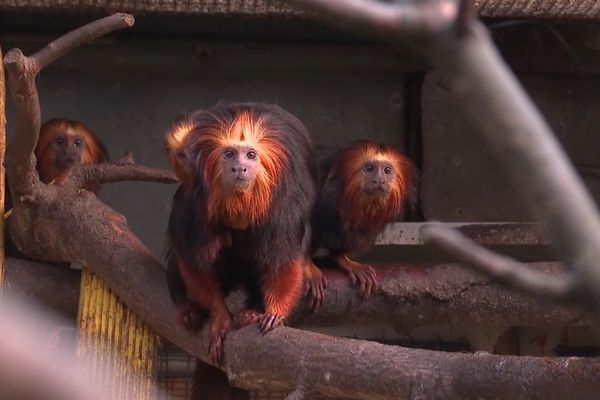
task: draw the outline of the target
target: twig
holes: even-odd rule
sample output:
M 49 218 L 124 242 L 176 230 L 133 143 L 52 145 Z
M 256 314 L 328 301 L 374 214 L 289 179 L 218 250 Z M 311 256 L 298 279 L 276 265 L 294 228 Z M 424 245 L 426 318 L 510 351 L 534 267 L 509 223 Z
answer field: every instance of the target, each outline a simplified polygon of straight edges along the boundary
M 147 181 L 170 184 L 178 182 L 176 178 L 172 172 L 130 163 L 129 159 L 123 160 L 124 159 L 114 162 L 110 162 L 92 165 L 85 165 L 81 164 L 73 168 L 69 184 L 79 188 L 91 184 L 98 184 L 123 181 Z
M 42 69 L 63 55 L 75 48 L 104 34 L 131 26 L 135 23 L 133 17 L 126 14 L 115 14 L 84 26 L 61 37 L 30 57 L 24 56 L 19 49 L 11 49 L 4 58 L 4 63 L 9 80 L 9 88 L 15 107 L 15 135 L 7 156 L 9 179 L 13 196 L 32 193 L 39 185 L 40 181 L 35 168 L 35 158 L 33 154 L 38 139 L 40 126 L 40 108 L 38 94 L 35 84 L 35 77 Z
M 453 229 L 433 224 L 425 226 L 421 229 L 421 234 L 426 241 L 436 245 L 449 254 L 461 261 L 491 277 L 499 282 L 518 289 L 528 293 L 563 301 L 571 299 L 575 295 L 576 282 L 571 274 L 562 274 L 565 276 L 549 276 L 543 273 L 529 269 L 526 265 L 515 261 L 508 257 L 494 253 L 468 239 Z
M 80 46 L 97 38 L 112 32 L 133 26 L 135 21 L 133 16 L 125 13 L 118 13 L 92 22 L 68 33 L 55 40 L 30 57 L 37 69 L 36 73 L 66 54 Z
M 455 20 L 458 10 L 457 2 L 453 0 L 422 0 L 410 2 L 397 2 L 385 3 L 380 1 L 358 0 L 290 0 L 295 4 L 314 11 L 315 17 L 326 20 L 348 30 L 361 31 L 369 35 L 393 41 L 404 40 L 416 36 L 432 36 L 448 29 Z

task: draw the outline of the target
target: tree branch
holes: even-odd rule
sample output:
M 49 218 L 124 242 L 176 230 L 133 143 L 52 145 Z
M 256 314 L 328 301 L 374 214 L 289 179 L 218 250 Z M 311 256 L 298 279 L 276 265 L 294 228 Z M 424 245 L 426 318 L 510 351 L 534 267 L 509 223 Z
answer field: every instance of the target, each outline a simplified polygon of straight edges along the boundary
M 307 302 L 301 301 L 290 322 L 292 326 L 306 327 L 343 326 L 362 326 L 372 324 L 386 324 L 403 331 L 425 326 L 444 325 L 493 326 L 500 330 L 510 326 L 543 326 L 561 324 L 577 326 L 591 326 L 598 322 L 588 313 L 583 313 L 578 308 L 549 304 L 504 288 L 486 277 L 455 264 L 395 264 L 374 267 L 382 282 L 379 290 L 366 300 L 361 299 L 345 274 L 338 270 L 324 269 L 328 284 L 325 301 L 316 314 L 308 307 Z M 79 282 L 79 271 L 55 265 L 38 263 L 14 258 L 7 258 L 6 285 L 8 290 L 33 299 L 73 317 L 77 313 Z M 553 279 L 563 274 L 564 268 L 557 263 L 528 263 L 526 267 L 548 279 Z M 243 303 L 243 294 L 235 292 L 227 301 L 234 309 Z
M 133 26 L 135 21 L 133 16 L 125 13 L 117 13 L 92 22 L 68 33 L 47 45 L 42 49 L 30 57 L 36 68 L 36 74 L 47 66 L 71 51 L 82 45 L 92 41 L 97 38 L 112 32 Z
M 462 0 L 460 28 L 455 32 L 448 30 L 448 35 L 432 37 L 434 41 L 428 45 L 421 43 L 420 52 L 431 61 L 467 120 L 475 132 L 479 132 L 504 166 L 515 186 L 520 188 L 547 237 L 553 242 L 566 265 L 580 275 L 590 294 L 594 309 L 600 314 L 600 269 L 596 264 L 600 257 L 600 218 L 594 203 L 550 128 L 498 54 L 483 25 L 477 21 L 472 13 L 468 12 L 471 0 Z M 342 22 L 358 20 L 362 25 L 354 27 L 369 34 L 381 37 L 389 34 L 389 41 L 397 41 L 404 38 L 403 33 L 380 18 L 362 16 L 358 14 L 372 15 L 364 9 L 377 10 L 382 3 L 357 0 L 337 0 L 332 7 L 331 2 L 323 0 L 293 0 L 298 4 L 319 11 L 321 17 L 336 25 Z
M 314 16 L 333 22 L 337 25 L 348 30 L 360 31 L 371 36 L 383 38 L 387 40 L 405 40 L 415 36 L 433 36 L 447 30 L 453 22 L 457 13 L 457 3 L 453 0 L 424 0 L 413 2 L 396 2 L 386 3 L 379 1 L 351 0 L 291 0 L 291 2 L 314 11 Z M 331 15 L 335 15 L 335 20 L 331 20 Z
M 21 195 L 28 195 L 34 192 L 40 183 L 35 167 L 34 149 L 38 141 L 41 115 L 38 94 L 35 84 L 35 76 L 46 66 L 71 50 L 97 37 L 119 29 L 125 28 L 133 25 L 134 21 L 132 16 L 125 14 L 115 14 L 84 26 L 61 37 L 30 57 L 26 57 L 19 49 L 11 49 L 4 58 L 4 63 L 9 81 L 9 87 L 12 99 L 15 104 L 15 133 L 13 141 L 7 155 L 8 175 L 14 201 Z
M 78 308 L 80 278 L 81 274 L 79 270 L 69 268 L 64 265 L 48 264 L 35 262 L 28 260 L 11 257 L 7 257 L 5 261 L 5 286 L 4 290 L 8 293 L 15 294 L 23 298 L 37 302 L 75 320 Z
M 171 171 L 155 169 L 140 165 L 134 164 L 117 162 L 115 163 L 108 162 L 105 163 L 89 165 L 79 164 L 73 168 L 68 184 L 77 187 L 82 187 L 91 184 L 98 184 L 123 181 L 148 181 L 172 184 L 178 181 Z
M 422 227 L 422 234 L 428 242 L 436 245 L 449 254 L 489 276 L 502 283 L 516 288 L 527 293 L 564 301 L 572 300 L 576 293 L 577 286 L 572 275 L 563 273 L 562 276 L 550 276 L 531 269 L 526 265 L 515 261 L 508 257 L 494 253 L 478 245 L 452 229 L 434 225 Z

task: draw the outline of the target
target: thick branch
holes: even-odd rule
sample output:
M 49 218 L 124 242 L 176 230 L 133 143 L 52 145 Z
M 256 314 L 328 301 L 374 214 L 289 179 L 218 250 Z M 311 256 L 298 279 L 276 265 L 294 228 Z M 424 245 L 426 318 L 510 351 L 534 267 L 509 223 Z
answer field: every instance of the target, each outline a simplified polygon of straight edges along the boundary
M 566 392 L 576 390 L 584 396 L 600 384 L 595 377 L 581 373 L 583 365 L 596 365 L 591 361 L 576 359 L 543 359 L 508 357 L 472 357 L 467 355 L 429 352 L 329 337 L 287 328 L 278 329 L 266 336 L 260 336 L 256 327 L 231 332 L 225 343 L 225 363 L 222 367 L 235 385 L 250 389 L 293 390 L 299 378 L 321 395 L 355 398 L 403 398 L 415 393 L 434 398 L 436 393 L 446 394 L 448 398 L 470 395 L 486 396 L 495 393 L 501 397 L 527 397 L 537 393 L 547 393 L 554 386 Z M 209 363 L 207 334 L 191 335 L 180 328 L 176 321 L 177 311 L 169 298 L 164 270 L 124 224 L 122 219 L 94 196 L 84 192 L 63 208 L 57 208 L 56 204 L 40 207 L 39 214 L 44 223 L 34 220 L 29 225 L 44 226 L 44 235 L 63 238 L 58 245 L 44 240 L 33 245 L 41 254 L 64 257 L 89 267 L 105 281 L 111 288 L 137 315 L 146 320 L 156 332 L 192 354 Z M 344 287 L 355 294 L 355 288 L 349 289 L 345 280 L 339 284 L 333 280 L 327 301 L 336 302 L 335 291 Z M 528 385 L 521 384 L 519 376 L 511 371 L 528 370 Z M 420 318 L 416 315 L 408 316 L 415 309 L 405 308 L 405 315 L 411 325 Z M 359 303 L 357 296 L 348 304 L 340 304 L 346 313 Z M 413 280 L 425 292 L 432 282 Z M 427 272 L 413 269 L 399 272 L 426 276 Z M 455 323 L 464 323 L 465 318 L 455 313 Z M 444 311 L 443 300 L 432 300 Z M 460 299 L 462 295 L 458 292 L 447 296 Z M 326 303 L 323 310 L 331 306 Z
M 8 293 L 17 294 L 21 297 L 32 300 L 59 312 L 64 315 L 74 319 L 77 315 L 80 280 L 80 271 L 64 265 L 46 264 L 7 256 L 5 274 L 5 289 Z
M 547 237 L 552 240 L 565 264 L 581 275 L 594 297 L 594 307 L 600 313 L 600 268 L 596 267 L 600 256 L 600 221 L 596 207 L 549 127 L 502 60 L 481 24 L 474 23 L 469 36 L 453 42 L 440 50 L 435 62 L 457 104 L 460 104 L 464 115 L 474 128 L 484 137 L 530 205 Z
M 422 233 L 426 241 L 436 245 L 449 254 L 455 257 L 460 261 L 475 268 L 500 282 L 516 288 L 524 292 L 558 300 L 565 301 L 574 298 L 576 286 L 571 274 L 562 274 L 562 276 L 550 276 L 531 269 L 525 264 L 517 262 L 508 257 L 494 253 L 480 246 L 451 229 L 440 226 L 430 225 L 422 228 Z
M 50 44 L 31 57 L 25 57 L 19 49 L 11 49 L 4 58 L 4 62 L 9 80 L 9 88 L 15 107 L 15 135 L 8 153 L 8 172 L 12 195 L 16 197 L 25 194 L 31 194 L 39 185 L 39 178 L 35 169 L 35 158 L 33 153 L 38 140 L 40 125 L 40 108 L 38 95 L 34 80 L 40 70 L 69 51 L 101 35 L 133 25 L 134 21 L 132 16 L 125 14 L 116 14 L 91 23 L 65 35 Z
M 369 35 L 390 40 L 406 40 L 410 37 L 417 36 L 432 36 L 449 28 L 457 15 L 457 3 L 453 0 L 424 0 L 413 2 L 396 2 L 386 3 L 379 1 L 351 0 L 290 0 L 294 3 L 313 10 L 316 17 L 325 19 L 349 30 L 359 30 Z M 335 19 L 330 19 L 333 14 Z
M 493 326 L 500 330 L 510 326 L 592 325 L 597 323 L 591 316 L 574 307 L 556 306 L 507 290 L 483 276 L 455 264 L 397 264 L 374 267 L 382 283 L 380 289 L 366 301 L 358 296 L 356 288 L 340 270 L 323 269 L 329 283 L 324 302 L 316 315 L 309 309 L 305 301 L 301 302 L 290 322 L 292 326 L 311 327 L 385 324 L 404 331 L 424 326 L 445 325 Z M 70 315 L 75 315 L 77 310 L 79 285 L 79 271 L 54 265 L 44 264 L 8 257 L 6 273 L 7 285 L 9 290 L 34 299 Z M 563 268 L 557 263 L 531 263 L 526 266 L 547 279 L 554 279 L 563 273 Z M 241 304 L 242 293 L 234 293 L 230 303 Z
M 98 184 L 123 181 L 149 181 L 161 183 L 176 183 L 178 179 L 169 171 L 151 168 L 140 165 L 127 163 L 106 163 L 91 165 L 86 165 L 80 164 L 73 169 L 69 183 L 77 187 L 81 187 L 91 184 Z

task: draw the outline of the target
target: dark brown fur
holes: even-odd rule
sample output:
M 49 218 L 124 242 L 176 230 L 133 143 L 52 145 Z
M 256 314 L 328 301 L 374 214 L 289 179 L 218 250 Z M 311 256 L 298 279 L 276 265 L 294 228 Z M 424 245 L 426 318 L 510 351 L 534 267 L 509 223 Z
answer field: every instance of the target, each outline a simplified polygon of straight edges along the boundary
M 255 103 L 218 105 L 210 110 L 192 113 L 192 126 L 176 149 L 189 164 L 190 168 L 174 198 L 168 232 L 170 247 L 168 265 L 169 284 L 172 296 L 181 309 L 180 321 L 189 328 L 197 328 L 198 309 L 209 311 L 210 353 L 217 363 L 222 355 L 221 343 L 231 324 L 231 318 L 223 298 L 234 285 L 243 285 L 249 293 L 248 309 L 234 318 L 236 327 L 257 322 L 263 334 L 284 322 L 301 296 L 303 263 L 310 241 L 310 214 L 314 200 L 316 171 L 309 137 L 301 122 L 278 106 Z

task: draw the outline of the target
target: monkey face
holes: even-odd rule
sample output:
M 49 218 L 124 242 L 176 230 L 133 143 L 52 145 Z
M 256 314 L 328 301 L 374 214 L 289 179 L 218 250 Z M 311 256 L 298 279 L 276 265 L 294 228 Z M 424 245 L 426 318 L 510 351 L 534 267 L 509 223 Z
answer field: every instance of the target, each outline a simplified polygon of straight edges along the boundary
M 82 154 L 85 150 L 86 143 L 83 137 L 73 132 L 66 131 L 68 132 L 57 132 L 50 145 L 50 153 L 53 157 L 53 166 L 58 171 L 66 171 L 71 168 L 74 164 L 81 162 Z
M 387 197 L 391 191 L 396 172 L 390 162 L 386 160 L 367 160 L 363 165 L 360 173 L 363 181 L 362 188 L 365 194 L 373 198 Z
M 238 146 L 230 146 L 225 148 L 221 155 L 221 182 L 226 193 L 238 193 L 251 189 L 254 183 L 260 163 L 257 151 L 250 146 L 244 145 Z

